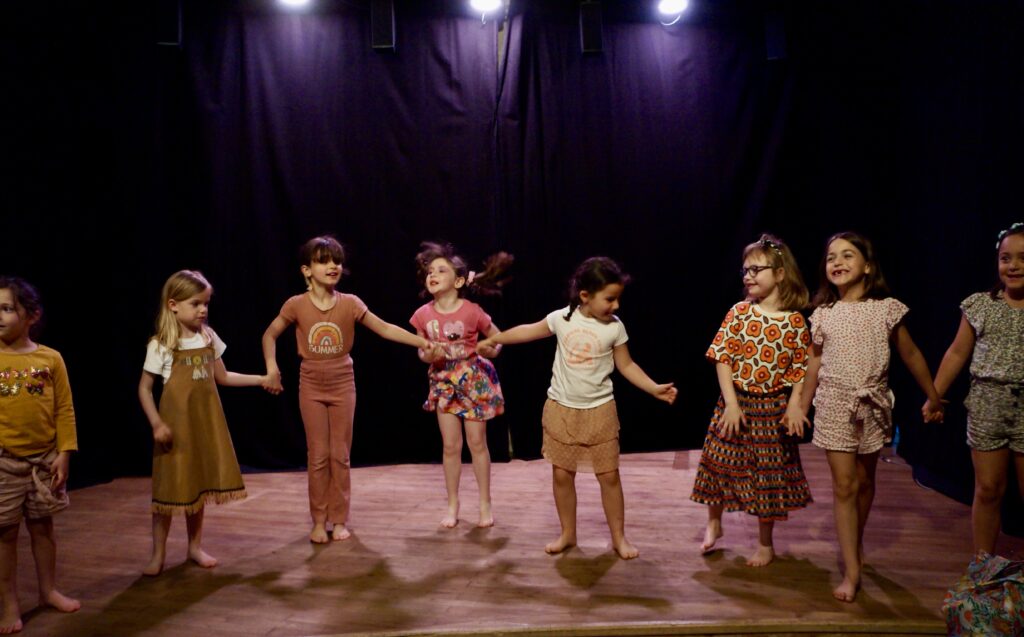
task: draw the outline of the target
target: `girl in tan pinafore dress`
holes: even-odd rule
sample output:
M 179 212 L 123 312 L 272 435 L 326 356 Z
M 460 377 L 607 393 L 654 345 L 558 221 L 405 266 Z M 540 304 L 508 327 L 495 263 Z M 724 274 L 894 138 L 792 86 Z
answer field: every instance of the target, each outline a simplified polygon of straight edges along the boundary
M 156 575 L 162 571 L 166 556 L 166 541 L 173 513 L 185 513 L 189 544 L 188 557 L 202 567 L 216 566 L 217 560 L 202 550 L 201 541 L 204 504 L 208 502 L 219 503 L 246 498 L 246 494 L 216 385 L 245 386 L 266 385 L 266 377 L 227 372 L 220 357 L 226 347 L 213 330 L 205 324 L 212 288 L 200 272 L 184 270 L 173 274 L 164 285 L 156 335 L 150 340 L 139 389 L 140 401 L 153 429 L 154 440 L 152 517 L 153 554 L 143 574 Z M 159 408 L 155 405 L 152 390 L 156 377 L 161 377 L 164 382 Z

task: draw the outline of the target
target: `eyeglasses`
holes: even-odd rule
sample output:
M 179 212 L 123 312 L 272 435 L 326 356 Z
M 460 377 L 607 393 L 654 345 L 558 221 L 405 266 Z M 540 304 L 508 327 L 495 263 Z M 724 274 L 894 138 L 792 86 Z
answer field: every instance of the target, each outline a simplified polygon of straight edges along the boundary
M 742 267 L 740 270 L 741 277 L 745 277 L 749 274 L 750 276 L 755 277 L 763 271 L 773 269 L 771 265 L 756 265 L 754 266 Z

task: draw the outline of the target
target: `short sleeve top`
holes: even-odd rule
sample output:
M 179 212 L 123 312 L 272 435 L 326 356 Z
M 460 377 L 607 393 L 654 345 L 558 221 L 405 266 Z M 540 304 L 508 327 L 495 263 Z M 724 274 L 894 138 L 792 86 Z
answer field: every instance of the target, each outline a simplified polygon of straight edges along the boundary
M 320 360 L 338 358 L 348 355 L 352 348 L 354 339 L 354 326 L 357 321 L 361 321 L 368 310 L 366 305 L 356 296 L 335 291 L 336 303 L 327 310 L 320 310 L 313 302 L 308 293 L 294 296 L 287 300 L 280 311 L 280 316 L 290 323 L 295 323 L 298 352 L 303 360 Z
M 603 322 L 591 317 L 584 316 L 578 308 L 573 312 L 567 322 L 564 317 L 569 313 L 569 307 L 548 314 L 545 320 L 549 329 L 556 337 L 557 345 L 548 397 L 561 405 L 576 409 L 591 409 L 613 400 L 613 384 L 610 376 L 614 368 L 614 348 L 627 342 L 628 336 L 622 322 L 616 316 L 610 322 Z
M 890 342 L 892 332 L 909 311 L 908 307 L 896 299 L 891 297 L 883 299 L 872 299 L 853 302 L 837 302 L 829 306 L 818 306 L 810 316 L 812 342 L 822 347 L 821 364 L 819 378 L 823 382 L 830 382 L 853 388 L 858 388 L 887 383 L 891 349 Z
M 802 381 L 805 375 L 810 338 L 804 317 L 798 312 L 769 313 L 752 303 L 744 301 L 735 305 L 728 311 L 705 356 L 709 360 L 731 366 L 733 383 L 743 391 L 753 394 L 775 393 Z
M 143 366 L 144 370 L 155 375 L 160 375 L 165 383 L 170 377 L 173 364 L 173 352 L 153 338 L 148 343 L 146 356 Z M 226 345 L 212 329 L 207 326 L 202 332 L 196 334 L 191 337 L 179 339 L 177 350 L 199 349 L 209 345 L 214 349 L 214 359 L 219 359 L 226 349 Z
M 491 317 L 476 303 L 463 299 L 458 309 L 449 313 L 440 313 L 435 307 L 433 301 L 418 308 L 410 319 L 410 324 L 418 330 L 430 341 L 440 343 L 445 353 L 445 359 L 450 360 L 464 359 L 474 354 L 479 334 L 487 332 L 492 324 Z
M 975 345 L 970 368 L 972 376 L 979 379 L 1018 384 L 1024 382 L 1024 308 L 1011 308 L 1002 297 L 994 299 L 987 293 L 976 293 L 966 298 L 960 305 L 964 316 L 975 332 Z

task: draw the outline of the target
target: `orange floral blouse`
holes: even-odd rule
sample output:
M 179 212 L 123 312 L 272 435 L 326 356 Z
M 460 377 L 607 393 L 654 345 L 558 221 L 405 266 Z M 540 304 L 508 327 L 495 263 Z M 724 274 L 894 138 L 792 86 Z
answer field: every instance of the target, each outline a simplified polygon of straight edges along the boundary
M 742 391 L 753 394 L 774 393 L 801 382 L 805 374 L 811 337 L 804 317 L 798 311 L 775 315 L 766 313 L 750 302 L 741 302 L 733 306 L 727 313 L 712 343 L 705 354 L 706 358 L 714 362 L 721 362 L 731 366 L 733 382 Z

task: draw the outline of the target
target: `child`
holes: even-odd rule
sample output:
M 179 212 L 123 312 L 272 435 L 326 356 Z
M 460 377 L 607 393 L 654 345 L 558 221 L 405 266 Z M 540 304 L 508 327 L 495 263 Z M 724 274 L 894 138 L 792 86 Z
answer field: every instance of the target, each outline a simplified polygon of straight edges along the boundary
M 149 341 L 138 393 L 142 407 L 152 427 L 154 440 L 152 516 L 153 550 L 151 559 L 142 572 L 152 577 L 162 572 L 166 555 L 166 542 L 173 514 L 183 512 L 186 517 L 189 558 L 203 568 L 213 568 L 218 561 L 203 550 L 201 543 L 205 502 L 221 503 L 246 498 L 245 490 L 216 386 L 257 386 L 267 383 L 266 377 L 228 372 L 221 357 L 227 347 L 206 323 L 213 288 L 199 271 L 182 270 L 172 275 L 163 286 L 155 334 Z M 163 381 L 159 410 L 153 398 L 153 387 L 157 377 Z
M 292 324 L 296 325 L 296 336 L 301 363 L 299 389 L 299 404 L 307 441 L 309 503 L 313 524 L 309 541 L 318 544 L 350 538 L 347 526 L 350 500 L 350 456 L 356 393 L 352 359 L 349 353 L 354 341 L 354 326 L 357 321 L 386 339 L 429 350 L 433 347 L 431 343 L 375 316 L 357 296 L 337 292 L 335 288 L 343 273 L 344 252 L 340 243 L 331 236 L 320 236 L 307 241 L 300 250 L 300 270 L 306 282 L 308 292 L 289 298 L 263 335 L 262 342 L 268 381 L 267 390 L 276 394 L 282 392 L 281 374 L 276 361 L 276 339 Z M 329 537 L 327 524 L 333 524 Z
M 974 550 L 994 554 L 1000 527 L 1000 507 L 1007 484 L 1009 463 L 1015 464 L 1019 490 L 1024 497 L 1024 223 L 1015 223 L 998 235 L 997 246 L 999 284 L 989 293 L 975 293 L 960 304 L 963 314 L 957 334 L 942 360 L 934 382 L 938 395 L 943 396 L 970 357 L 971 388 L 965 402 L 968 412 L 967 439 L 972 451 L 975 479 L 975 490 L 972 507 Z M 925 411 L 936 411 L 940 405 L 929 400 L 924 407 Z
M 419 308 L 410 319 L 418 335 L 438 344 L 435 355 L 420 350 L 420 359 L 431 364 L 428 372 L 430 387 L 424 410 L 436 412 L 443 443 L 443 462 L 448 502 L 447 513 L 439 525 L 452 529 L 458 522 L 459 502 L 458 495 L 461 467 L 463 419 L 479 493 L 480 506 L 478 527 L 491 527 L 494 523 L 490 498 L 490 460 L 486 434 L 486 421 L 504 412 L 504 401 L 494 366 L 484 356 L 495 356 L 497 351 L 479 351 L 476 345 L 479 333 L 490 337 L 499 331 L 479 305 L 463 298 L 466 291 L 493 292 L 500 291 L 501 282 L 498 278 L 511 262 L 511 257 L 503 252 L 492 256 L 482 274 L 470 272 L 464 259 L 455 254 L 453 246 L 424 242 L 416 258 L 418 275 L 433 300 Z
M 0 567 L 3 602 L 0 633 L 19 632 L 23 627 L 17 593 L 17 543 L 20 524 L 23 518 L 31 538 L 31 549 L 36 565 L 40 603 L 65 612 L 74 612 L 80 608 L 80 602 L 64 595 L 55 588 L 56 550 L 53 515 L 69 506 L 65 487 L 68 475 L 70 451 L 77 451 L 76 420 L 64 361 L 58 352 L 31 340 L 43 313 L 38 294 L 31 285 L 19 278 L 0 276 L 0 503 Z
M 613 260 L 603 257 L 591 257 L 578 267 L 571 282 L 568 307 L 552 312 L 539 322 L 521 325 L 478 342 L 478 349 L 502 344 L 521 343 L 556 335 L 557 344 L 551 382 L 542 418 L 544 432 L 542 454 L 552 465 L 554 499 L 561 527 L 561 535 L 544 548 L 548 554 L 560 553 L 576 544 L 576 471 L 594 472 L 600 485 L 602 501 L 615 552 L 623 559 L 634 559 L 640 552 L 624 536 L 624 502 L 619 473 L 619 425 L 610 376 L 614 366 L 631 384 L 670 404 L 676 400 L 677 392 L 672 383 L 656 384 L 630 357 L 624 325 L 614 314 L 629 278 Z
M 810 317 L 812 344 L 802 408 L 806 414 L 812 398 L 816 408 L 813 443 L 826 450 L 833 486 L 835 524 L 845 569 L 844 579 L 832 594 L 839 601 L 852 602 L 858 590 L 863 559 L 863 534 L 874 496 L 874 476 L 880 449 L 891 440 L 893 397 L 888 387 L 890 344 L 894 345 L 914 379 L 936 407 L 926 415 L 926 420 L 941 420 L 939 401 L 927 364 L 902 321 L 909 308 L 891 296 L 870 242 L 854 232 L 841 232 L 829 238 L 821 267 L 821 284 L 813 304 L 816 308 Z
M 800 461 L 796 439 L 786 434 L 802 435 L 805 418 L 799 407 L 810 339 L 801 310 L 807 305 L 809 294 L 790 249 L 777 238 L 767 233 L 744 249 L 741 273 L 748 297 L 730 308 L 705 356 L 714 363 L 721 391 L 706 437 L 691 499 L 708 506 L 708 523 L 700 551 L 705 554 L 711 553 L 722 534 L 722 512 L 742 510 L 758 517 L 759 539 L 757 548 L 746 563 L 754 567 L 767 566 L 774 558 L 773 532 L 775 521 L 788 519 L 788 511 L 804 507 L 812 500 Z

